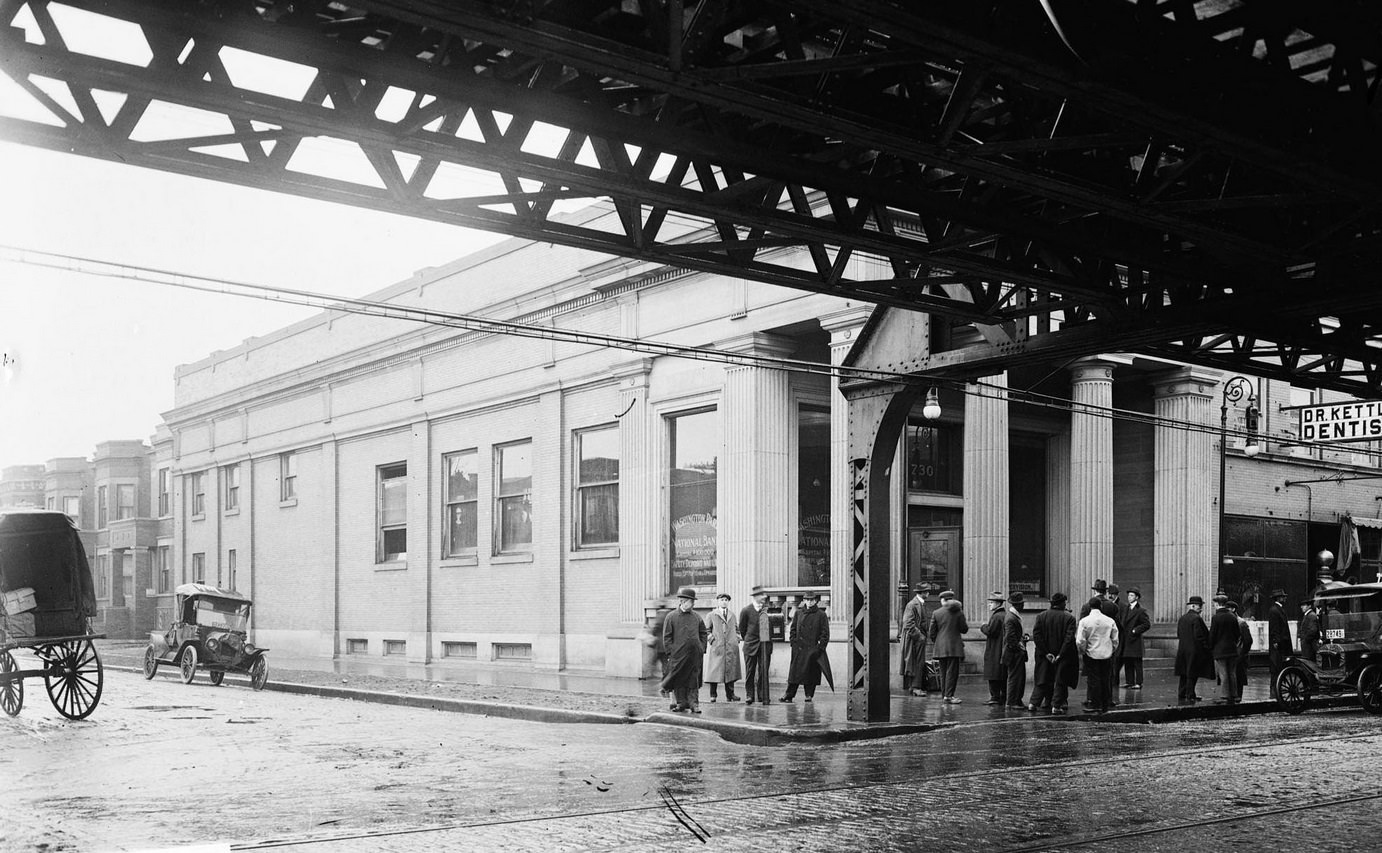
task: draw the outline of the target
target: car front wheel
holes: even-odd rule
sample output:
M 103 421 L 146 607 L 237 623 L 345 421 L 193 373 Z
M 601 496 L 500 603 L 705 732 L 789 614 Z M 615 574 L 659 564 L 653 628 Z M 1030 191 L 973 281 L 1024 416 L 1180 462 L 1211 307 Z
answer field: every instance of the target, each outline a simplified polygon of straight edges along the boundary
M 189 645 L 185 647 L 179 659 L 179 665 L 181 676 L 181 680 L 186 684 L 192 683 L 196 673 L 198 657 L 195 647 Z
M 1277 685 L 1278 703 L 1283 710 L 1292 715 L 1298 715 L 1307 709 L 1310 703 L 1310 680 L 1306 673 L 1298 666 L 1291 666 L 1282 670 L 1277 676 Z
M 151 680 L 155 677 L 158 667 L 158 660 L 155 654 L 153 646 L 149 645 L 146 649 L 143 662 L 143 674 L 146 679 Z
M 1363 669 L 1358 678 L 1358 694 L 1362 706 L 1368 713 L 1376 715 L 1382 714 L 1382 664 L 1372 664 Z
M 256 659 L 249 670 L 252 689 L 256 691 L 262 690 L 267 681 L 267 662 L 262 655 Z

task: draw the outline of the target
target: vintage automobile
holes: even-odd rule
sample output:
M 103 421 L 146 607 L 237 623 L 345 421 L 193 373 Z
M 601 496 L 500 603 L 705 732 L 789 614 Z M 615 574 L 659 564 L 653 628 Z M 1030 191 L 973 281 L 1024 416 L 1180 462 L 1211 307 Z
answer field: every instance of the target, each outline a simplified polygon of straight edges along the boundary
M 177 618 L 165 632 L 152 631 L 144 659 L 144 676 L 152 680 L 160 663 L 177 664 L 183 683 L 191 683 L 199 667 L 206 670 L 213 685 L 221 685 L 226 672 L 246 673 L 254 690 L 261 690 L 267 682 L 266 649 L 254 646 L 246 637 L 252 601 L 236 592 L 193 583 L 176 586 L 175 595 Z
M 1382 583 L 1332 584 L 1330 588 L 1317 591 L 1315 600 L 1320 616 L 1322 644 L 1314 661 L 1301 657 L 1292 657 L 1277 675 L 1278 704 L 1288 713 L 1297 714 L 1305 711 L 1314 696 L 1356 694 L 1365 710 L 1374 714 L 1382 714 Z

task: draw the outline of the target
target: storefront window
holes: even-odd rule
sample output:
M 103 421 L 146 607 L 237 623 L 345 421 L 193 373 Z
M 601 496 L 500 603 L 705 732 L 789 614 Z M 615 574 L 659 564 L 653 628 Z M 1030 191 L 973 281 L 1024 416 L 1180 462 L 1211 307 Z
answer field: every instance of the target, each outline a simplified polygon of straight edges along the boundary
M 1296 613 L 1299 602 L 1307 594 L 1308 570 L 1306 559 L 1308 551 L 1308 531 L 1305 522 L 1243 517 L 1226 517 L 1224 521 L 1224 541 L 1225 563 L 1221 566 L 1220 585 L 1230 598 L 1240 603 L 1240 615 L 1251 620 L 1263 620 L 1270 601 L 1268 597 L 1273 589 L 1280 588 L 1288 593 L 1287 613 Z M 1210 589 L 1205 597 L 1216 592 Z
M 1013 436 L 1010 443 L 1009 466 L 1010 479 L 1009 500 L 1010 537 L 1009 589 L 1031 595 L 1045 594 L 1047 529 L 1046 491 L 1047 479 L 1046 439 L 1041 436 Z
M 960 441 L 955 428 L 948 425 L 928 425 L 914 421 L 908 425 L 906 439 L 907 481 L 909 491 L 929 492 L 962 495 L 961 464 L 959 453 Z
M 670 588 L 714 586 L 717 579 L 717 457 L 720 440 L 718 414 L 713 410 L 668 417 L 670 447 L 669 496 L 670 544 Z
M 807 586 L 827 586 L 830 582 L 830 505 L 831 481 L 830 456 L 830 413 L 828 407 L 802 406 L 798 413 L 798 583 Z

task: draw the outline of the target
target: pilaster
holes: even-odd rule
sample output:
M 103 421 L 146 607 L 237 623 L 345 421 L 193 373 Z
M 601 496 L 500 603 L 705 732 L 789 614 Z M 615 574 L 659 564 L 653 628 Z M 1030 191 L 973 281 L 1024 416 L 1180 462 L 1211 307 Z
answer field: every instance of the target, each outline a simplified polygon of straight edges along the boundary
M 667 594 L 667 570 L 662 556 L 660 532 L 663 528 L 661 498 L 662 467 L 656 456 L 655 431 L 658 421 L 648 407 L 649 376 L 653 360 L 643 358 L 623 371 L 620 381 L 620 474 L 619 507 L 620 530 L 619 581 L 616 585 L 620 620 L 631 625 L 644 622 L 644 602 Z
M 985 612 L 984 597 L 992 590 L 1007 590 L 1009 578 L 1010 545 L 1009 420 L 1006 373 L 985 377 L 981 384 L 971 386 L 965 396 L 964 447 L 964 481 L 963 588 L 960 592 L 968 619 L 981 620 Z

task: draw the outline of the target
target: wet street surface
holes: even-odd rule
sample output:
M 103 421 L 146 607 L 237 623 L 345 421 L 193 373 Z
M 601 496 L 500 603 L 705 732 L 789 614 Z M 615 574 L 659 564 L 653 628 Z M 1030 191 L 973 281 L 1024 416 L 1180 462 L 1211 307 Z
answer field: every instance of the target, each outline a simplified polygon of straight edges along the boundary
M 102 704 L 86 722 L 65 721 L 47 703 L 38 684 L 18 718 L 0 718 L 0 850 L 139 850 L 218 842 L 238 848 L 326 850 L 915 850 L 941 844 L 949 850 L 1274 850 L 1308 832 L 1311 850 L 1367 850 L 1382 847 L 1382 775 L 1377 768 L 1382 722 L 1353 709 L 1151 725 L 1131 725 L 1015 717 L 884 739 L 825 745 L 744 746 L 695 729 L 646 723 L 620 726 L 538 723 L 248 689 L 230 678 L 221 688 L 108 670 Z

